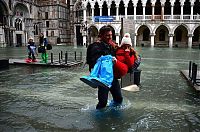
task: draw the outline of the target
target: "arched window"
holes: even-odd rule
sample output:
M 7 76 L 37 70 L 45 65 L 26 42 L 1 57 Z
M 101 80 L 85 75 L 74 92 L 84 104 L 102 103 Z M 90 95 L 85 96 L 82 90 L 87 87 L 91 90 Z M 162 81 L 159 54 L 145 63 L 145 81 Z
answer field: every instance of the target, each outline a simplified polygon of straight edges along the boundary
M 34 35 L 38 35 L 38 25 L 36 23 L 34 26 Z
M 102 11 L 102 16 L 108 16 L 108 10 L 106 2 L 104 1 L 103 5 L 102 8 L 103 6 Z
M 116 15 L 116 5 L 114 1 L 112 1 L 110 12 L 111 17 L 112 16 Z
M 98 3 L 96 1 L 94 8 L 94 16 L 99 16 L 100 15 L 100 11 Z
M 15 20 L 15 27 L 17 31 L 22 31 L 22 20 L 18 18 Z

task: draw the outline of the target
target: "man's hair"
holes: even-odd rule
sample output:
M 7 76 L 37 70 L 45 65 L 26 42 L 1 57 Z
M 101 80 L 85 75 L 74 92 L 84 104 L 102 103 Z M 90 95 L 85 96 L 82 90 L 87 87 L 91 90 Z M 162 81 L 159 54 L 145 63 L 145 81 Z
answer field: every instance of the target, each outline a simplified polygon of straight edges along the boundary
M 113 30 L 108 26 L 103 26 L 99 31 L 99 35 L 97 36 L 101 37 L 103 33 L 104 35 L 105 33 Z

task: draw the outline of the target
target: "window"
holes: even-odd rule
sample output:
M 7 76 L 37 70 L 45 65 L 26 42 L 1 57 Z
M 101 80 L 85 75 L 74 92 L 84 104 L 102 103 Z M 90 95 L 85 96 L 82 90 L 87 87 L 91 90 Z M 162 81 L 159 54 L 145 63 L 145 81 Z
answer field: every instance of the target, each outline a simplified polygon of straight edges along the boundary
M 54 31 L 51 31 L 51 35 L 53 38 L 54 34 Z
M 34 35 L 38 35 L 38 25 L 36 23 L 34 26 Z
M 15 20 L 15 27 L 17 31 L 22 31 L 22 20 L 18 18 Z
M 48 31 L 46 31 L 46 35 L 48 38 Z
M 45 12 L 45 19 L 48 19 L 48 12 Z
M 49 21 L 46 21 L 46 27 L 49 27 Z
M 32 5 L 30 5 L 30 13 L 32 13 Z

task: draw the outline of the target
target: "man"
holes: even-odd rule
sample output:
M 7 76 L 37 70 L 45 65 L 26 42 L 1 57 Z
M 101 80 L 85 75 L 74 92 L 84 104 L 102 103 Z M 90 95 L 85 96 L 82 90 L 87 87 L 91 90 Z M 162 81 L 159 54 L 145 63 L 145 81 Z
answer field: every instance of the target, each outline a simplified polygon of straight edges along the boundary
M 91 70 L 94 66 L 98 58 L 103 55 L 112 55 L 114 59 L 113 58 L 114 62 L 113 61 L 114 65 L 117 61 L 114 56 L 115 56 L 115 48 L 116 44 L 112 41 L 112 31 L 109 27 L 105 26 L 101 28 L 99 32 L 99 41 L 89 45 L 87 49 L 87 55 L 86 60 L 88 65 L 89 63 L 89 68 L 90 72 Z M 107 104 L 109 91 L 111 92 L 113 99 L 113 105 L 119 105 L 122 103 L 123 99 L 120 86 L 118 79 L 114 77 L 111 88 L 106 88 L 99 86 L 98 87 L 98 101 L 99 101 L 96 107 L 96 109 L 101 109 L 105 107 L 106 107 Z

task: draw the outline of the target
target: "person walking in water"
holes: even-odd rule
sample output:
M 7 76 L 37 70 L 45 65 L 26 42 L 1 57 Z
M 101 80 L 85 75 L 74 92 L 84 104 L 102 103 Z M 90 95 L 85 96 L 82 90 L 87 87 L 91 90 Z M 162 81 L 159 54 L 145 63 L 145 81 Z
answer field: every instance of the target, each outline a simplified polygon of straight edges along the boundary
M 88 65 L 89 63 L 89 70 L 91 71 L 94 66 L 99 58 L 102 56 L 110 55 L 113 56 L 113 63 L 114 65 L 118 65 L 120 63 L 115 57 L 115 51 L 117 46 L 112 40 L 112 31 L 110 27 L 106 26 L 105 26 L 101 28 L 99 32 L 99 39 L 97 42 L 93 42 L 95 43 L 89 45 L 87 49 L 87 55 L 86 60 Z M 108 97 L 109 91 L 112 95 L 113 99 L 113 105 L 120 105 L 123 101 L 123 99 L 120 86 L 118 79 L 114 76 L 112 83 L 112 85 L 110 88 L 106 88 L 101 86 L 98 86 L 98 104 L 96 105 L 96 109 L 101 109 L 106 107 L 108 101 Z

